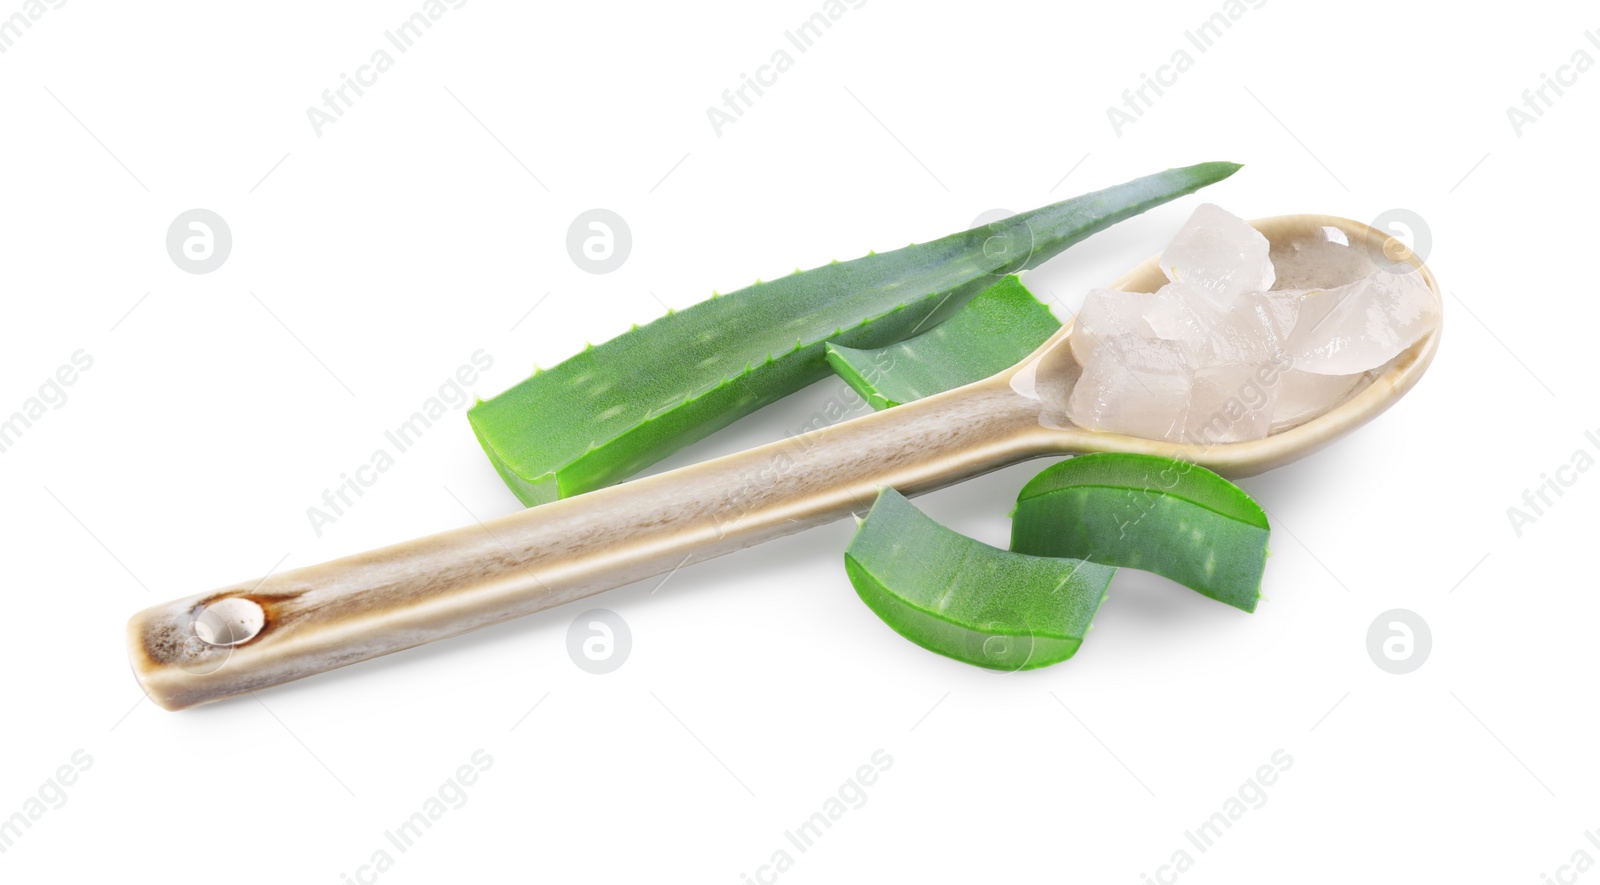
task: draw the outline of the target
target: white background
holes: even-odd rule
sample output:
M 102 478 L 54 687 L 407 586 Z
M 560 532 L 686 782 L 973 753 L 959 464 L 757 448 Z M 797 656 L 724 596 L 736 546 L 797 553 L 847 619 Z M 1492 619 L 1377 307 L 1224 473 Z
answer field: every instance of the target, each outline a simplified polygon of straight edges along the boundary
M 389 847 L 384 883 L 452 880 L 740 882 L 787 848 L 786 883 L 926 877 L 938 880 L 1540 882 L 1583 850 L 1600 859 L 1594 731 L 1594 533 L 1600 477 L 1585 474 L 1519 537 L 1505 511 L 1571 458 L 1600 419 L 1591 399 L 1597 72 L 1587 72 L 1518 136 L 1505 110 L 1582 47 L 1600 19 L 1580 4 L 1524 4 L 1482 15 L 1440 5 L 1264 3 L 1203 54 L 1183 38 L 1220 3 L 973 5 L 874 0 L 852 9 L 720 137 L 705 114 L 821 3 L 468 4 L 450 11 L 319 138 L 305 115 L 421 4 L 95 4 L 75 1 L 47 11 L 0 56 L 0 253 L 4 298 L 0 414 L 18 408 L 80 348 L 94 364 L 0 459 L 6 574 L 0 644 L 5 680 L 0 816 L 11 815 L 81 748 L 94 762 L 0 858 L 0 880 L 27 883 L 132 873 L 338 883 Z M 1447 289 L 1444 345 L 1426 379 L 1389 414 L 1318 456 L 1243 483 L 1274 517 L 1264 604 L 1250 617 L 1146 574 L 1123 572 L 1079 657 L 1047 670 L 999 676 L 927 653 L 894 635 L 859 602 L 841 567 L 849 519 L 606 596 L 211 708 L 169 714 L 143 699 L 126 666 L 122 624 L 145 605 L 516 510 L 456 410 L 319 537 L 305 514 L 480 347 L 495 360 L 472 392 L 488 397 L 595 340 L 753 279 L 957 231 L 990 208 L 1025 209 L 1168 167 L 1223 158 L 1248 165 L 1205 197 L 1248 217 L 1309 210 L 1369 220 L 1394 207 L 1418 213 L 1433 236 L 1427 259 Z M 1157 249 L 1199 199 L 1191 197 L 1096 236 L 1027 278 L 1064 318 L 1086 292 Z M 1003 546 L 1011 501 L 1038 461 L 919 499 L 933 517 Z M 671 459 L 674 466 L 791 434 L 844 388 L 831 379 Z M 181 272 L 163 248 L 168 224 L 191 207 L 214 209 L 232 226 L 233 254 L 207 276 Z M 567 625 L 591 607 L 613 609 L 632 627 L 632 656 L 612 675 L 588 675 L 566 656 Z M 635 242 L 620 271 L 591 276 L 566 255 L 567 224 L 593 206 L 621 213 Z M 1369 623 L 1399 606 L 1432 626 L 1432 656 L 1410 676 L 1381 672 L 1365 651 Z M 383 840 L 481 748 L 494 764 L 408 853 Z M 894 764 L 809 852 L 784 840 L 880 748 Z M 1281 748 L 1294 764 L 1207 853 L 1184 840 Z M 1195 62 L 1137 122 L 1115 133 L 1105 110 L 1183 47 Z M 1161 868 L 1181 848 L 1195 861 L 1183 874 Z

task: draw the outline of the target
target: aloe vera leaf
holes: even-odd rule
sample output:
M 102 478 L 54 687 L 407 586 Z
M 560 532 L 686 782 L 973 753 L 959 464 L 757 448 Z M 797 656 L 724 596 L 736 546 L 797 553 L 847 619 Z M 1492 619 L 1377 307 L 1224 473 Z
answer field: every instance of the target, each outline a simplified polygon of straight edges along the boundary
M 851 348 L 829 342 L 826 346 L 826 358 L 837 374 L 874 408 L 880 410 L 916 400 L 986 378 L 1017 364 L 1059 329 L 1061 325 L 1046 306 L 1037 300 L 1015 275 L 1008 275 L 976 296 L 938 326 L 915 337 L 871 350 Z
M 471 408 L 469 417 L 481 445 L 508 486 L 525 504 L 534 505 L 613 484 L 753 411 L 828 375 L 823 342 L 858 348 L 878 348 L 934 326 L 1003 274 L 1033 267 L 1099 230 L 1230 176 L 1239 165 L 1213 162 L 1158 173 L 930 242 L 799 272 L 692 305 L 582 352 Z
M 1265 513 L 1243 490 L 1201 466 L 1148 455 L 1103 453 L 1075 457 L 1045 469 L 1021 490 L 1014 516 L 1011 549 L 1025 554 L 1079 558 L 1106 565 L 1150 571 L 1250 613 L 1258 603 L 1270 528 Z
M 846 571 L 864 603 L 896 632 L 928 650 L 977 666 L 1005 670 L 1031 669 L 1057 663 L 1075 655 L 1105 594 L 1115 568 L 1075 560 L 1029 556 L 995 548 L 955 532 L 930 519 L 896 491 L 884 487 L 845 552 Z

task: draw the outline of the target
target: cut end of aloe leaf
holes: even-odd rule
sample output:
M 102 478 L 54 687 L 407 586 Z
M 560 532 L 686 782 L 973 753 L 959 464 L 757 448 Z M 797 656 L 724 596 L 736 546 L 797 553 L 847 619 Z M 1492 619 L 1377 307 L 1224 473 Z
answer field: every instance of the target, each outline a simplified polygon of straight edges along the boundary
M 1146 455 L 1103 453 L 1076 457 L 1047 468 L 1026 485 L 1019 495 L 1013 523 L 1012 550 L 1035 555 L 1076 557 L 1098 563 L 1153 572 L 1244 611 L 1253 613 L 1259 601 L 1270 530 L 1265 513 L 1242 489 L 1199 465 Z
M 485 439 L 474 416 L 477 406 L 468 411 L 468 420 L 497 474 L 523 505 L 530 507 L 556 500 L 560 497 L 555 475 L 549 473 L 532 479 L 523 477 L 515 468 L 501 457 L 499 451 Z
M 846 571 L 863 602 L 898 634 L 929 650 L 973 665 L 1000 670 L 1034 669 L 1067 660 L 1078 651 L 1116 569 L 1067 559 L 1029 556 L 995 548 L 955 532 L 930 519 L 896 491 L 885 488 L 856 532 L 845 555 Z

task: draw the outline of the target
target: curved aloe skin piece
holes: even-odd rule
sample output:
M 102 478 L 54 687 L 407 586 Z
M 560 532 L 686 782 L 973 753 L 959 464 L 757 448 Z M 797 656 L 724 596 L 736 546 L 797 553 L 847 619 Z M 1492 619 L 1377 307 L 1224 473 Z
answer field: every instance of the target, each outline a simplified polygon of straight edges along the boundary
M 899 634 L 929 650 L 973 665 L 1002 670 L 1033 669 L 1073 657 L 1104 597 L 1115 568 L 1069 559 L 1028 556 L 994 548 L 955 532 L 928 518 L 897 491 L 885 487 L 846 550 L 845 563 L 851 582 L 866 605 Z
M 1080 646 L 1118 565 L 1153 571 L 1249 612 L 1257 605 L 1269 531 L 1264 513 L 1243 491 L 1205 468 L 1154 456 L 1093 453 L 1045 469 L 1022 490 L 1015 513 L 1011 552 L 994 548 L 950 530 L 929 519 L 894 489 L 884 488 L 845 552 L 846 571 L 862 600 L 896 632 L 931 651 L 985 668 L 1013 670 L 1046 666 L 1072 657 Z
M 1096 231 L 1232 175 L 1238 164 L 1214 162 L 1162 172 L 920 245 L 828 265 L 762 283 L 673 312 L 575 356 L 474 407 L 468 414 L 478 438 L 502 478 L 525 504 L 534 505 L 613 484 L 767 404 L 828 375 L 823 342 L 858 348 L 878 348 L 934 326 L 1004 274 L 1036 266 Z
M 977 295 L 943 323 L 915 337 L 877 349 L 861 350 L 830 343 L 826 345 L 827 360 L 837 373 L 875 409 L 880 410 L 949 390 L 993 375 L 1020 362 L 1060 328 L 1060 321 L 1012 274 Z
M 1147 455 L 1103 453 L 1076 457 L 1047 468 L 1022 488 L 1014 514 L 1012 550 L 1025 554 L 1081 558 L 1106 565 L 1134 568 L 1159 574 L 1210 597 L 1251 613 L 1258 603 L 1270 529 L 1264 512 L 1245 492 L 1213 472 L 1192 464 Z

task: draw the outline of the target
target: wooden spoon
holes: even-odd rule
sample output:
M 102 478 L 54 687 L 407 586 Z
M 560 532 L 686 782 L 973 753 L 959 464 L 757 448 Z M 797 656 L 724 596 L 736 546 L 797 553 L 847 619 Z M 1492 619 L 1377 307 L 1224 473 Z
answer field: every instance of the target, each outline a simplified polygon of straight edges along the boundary
M 1259 440 L 1206 446 L 1150 440 L 1073 428 L 1062 413 L 1076 370 L 1067 344 L 1070 323 L 1020 364 L 987 380 L 762 447 L 566 499 L 467 527 L 158 605 L 134 615 L 127 628 L 132 668 L 148 696 L 167 709 L 183 709 L 318 673 L 542 610 L 866 510 L 884 485 L 911 496 L 1028 459 L 1102 451 L 1138 452 L 1191 461 L 1236 478 L 1270 470 L 1319 449 L 1377 416 L 1415 384 L 1435 355 L 1441 331 L 1436 329 L 1378 371 L 1370 383 L 1318 418 Z M 1381 266 L 1409 265 L 1438 293 L 1436 279 L 1400 241 L 1364 224 L 1330 216 L 1290 215 L 1252 222 L 1271 242 L 1282 285 L 1331 288 Z M 1113 289 L 1154 292 L 1165 280 L 1154 256 L 1114 284 Z

